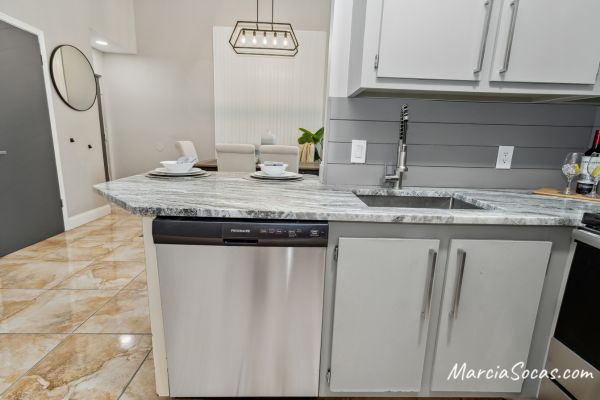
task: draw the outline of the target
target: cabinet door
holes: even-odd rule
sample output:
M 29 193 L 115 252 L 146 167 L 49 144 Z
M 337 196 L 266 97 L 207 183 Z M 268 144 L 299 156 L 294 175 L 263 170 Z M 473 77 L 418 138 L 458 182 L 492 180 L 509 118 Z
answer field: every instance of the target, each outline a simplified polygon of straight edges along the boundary
M 492 0 L 454 0 L 450 1 L 430 0 L 384 0 L 380 36 L 379 59 L 377 77 L 455 80 L 478 80 L 478 74 L 483 58 L 489 25 Z
M 503 0 L 502 9 L 491 76 L 491 81 L 576 84 L 595 84 L 600 61 L 600 52 L 598 26 L 600 15 L 600 0 Z
M 405 391 L 416 392 L 420 390 L 429 321 L 431 294 L 436 257 L 439 245 L 439 240 L 413 239 L 340 238 L 337 268 L 332 346 L 330 390 L 336 392 L 372 392 Z
M 457 366 L 459 372 L 464 362 L 467 370 L 490 370 L 495 371 L 505 368 L 510 372 L 515 363 L 523 362 L 526 366 L 540 299 L 551 249 L 551 242 L 476 240 L 451 240 L 436 352 L 432 385 L 432 391 L 521 392 L 522 379 L 487 379 L 484 375 L 477 379 L 469 379 L 465 372 L 465 380 L 449 378 L 452 368 Z

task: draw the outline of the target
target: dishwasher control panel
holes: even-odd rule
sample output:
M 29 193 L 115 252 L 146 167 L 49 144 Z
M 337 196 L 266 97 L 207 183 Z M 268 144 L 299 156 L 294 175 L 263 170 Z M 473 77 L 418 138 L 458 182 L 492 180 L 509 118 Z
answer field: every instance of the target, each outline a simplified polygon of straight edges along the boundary
M 328 222 L 316 221 L 259 220 L 203 218 L 158 217 L 153 222 L 153 235 L 155 243 L 170 244 L 199 244 L 222 245 L 295 246 L 326 247 L 328 238 Z
M 301 222 L 291 223 L 267 222 L 256 223 L 240 222 L 231 221 L 233 222 L 224 222 L 222 226 L 222 235 L 225 240 L 232 239 L 247 239 L 272 242 L 275 241 L 284 241 L 293 246 L 294 244 L 289 242 L 297 242 L 310 240 L 318 242 L 327 241 L 328 235 L 328 225 L 325 223 L 305 223 Z

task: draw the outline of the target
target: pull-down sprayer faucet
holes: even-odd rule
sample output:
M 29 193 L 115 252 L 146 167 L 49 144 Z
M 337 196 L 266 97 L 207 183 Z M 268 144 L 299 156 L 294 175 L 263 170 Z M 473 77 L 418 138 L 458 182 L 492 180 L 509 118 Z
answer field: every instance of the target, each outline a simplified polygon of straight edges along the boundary
M 406 164 L 407 152 L 407 146 L 406 142 L 408 126 L 408 105 L 404 103 L 401 107 L 399 140 L 396 171 L 394 175 L 385 175 L 385 182 L 394 181 L 394 189 L 401 189 L 403 175 L 408 169 Z

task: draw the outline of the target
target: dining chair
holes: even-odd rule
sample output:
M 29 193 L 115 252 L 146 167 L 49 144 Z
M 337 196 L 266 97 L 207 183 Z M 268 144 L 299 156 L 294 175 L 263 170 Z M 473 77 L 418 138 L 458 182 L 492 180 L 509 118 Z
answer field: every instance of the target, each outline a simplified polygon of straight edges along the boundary
M 262 145 L 260 148 L 260 158 L 261 162 L 268 161 L 276 161 L 288 164 L 287 171 L 298 173 L 299 167 L 299 150 L 298 146 L 276 145 Z
M 255 172 L 256 170 L 255 146 L 251 144 L 216 144 L 217 166 L 218 171 L 229 172 Z
M 176 141 L 175 146 L 178 151 L 180 154 L 180 156 L 191 157 L 198 159 L 198 156 L 194 145 L 192 141 Z

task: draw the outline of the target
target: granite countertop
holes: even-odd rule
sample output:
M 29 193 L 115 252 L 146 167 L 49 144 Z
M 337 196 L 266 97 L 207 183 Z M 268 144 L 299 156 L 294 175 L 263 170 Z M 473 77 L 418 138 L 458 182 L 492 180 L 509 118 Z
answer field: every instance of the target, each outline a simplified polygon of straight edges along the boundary
M 371 187 L 335 187 L 321 184 L 316 176 L 305 175 L 305 180 L 293 182 L 263 182 L 249 178 L 247 173 L 232 173 L 216 172 L 207 177 L 170 179 L 154 178 L 138 175 L 95 185 L 94 189 L 104 197 L 134 214 L 148 216 L 181 216 L 318 220 L 403 223 L 521 225 L 578 226 L 584 212 L 600 212 L 600 204 L 534 195 L 524 191 L 435 188 L 407 188 L 396 190 Z M 451 196 L 483 208 L 482 210 L 460 210 L 382 207 L 367 207 L 354 193 L 363 195 L 376 194 L 391 194 L 403 196 Z

